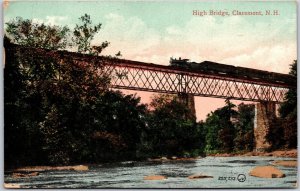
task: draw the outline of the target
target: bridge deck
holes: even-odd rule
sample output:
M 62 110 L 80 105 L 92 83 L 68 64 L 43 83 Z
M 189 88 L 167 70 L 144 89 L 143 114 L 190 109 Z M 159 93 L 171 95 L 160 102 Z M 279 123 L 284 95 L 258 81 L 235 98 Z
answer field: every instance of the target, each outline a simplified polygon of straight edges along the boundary
M 281 87 L 285 87 L 296 88 L 297 79 L 293 75 L 272 72 L 255 69 L 248 68 L 244 67 L 238 67 L 230 65 L 216 63 L 210 61 L 206 61 L 199 63 L 192 62 L 187 65 L 179 66 L 161 65 L 136 61 L 121 59 L 115 59 L 113 63 L 115 64 L 119 64 L 125 67 L 145 69 L 149 70 L 158 71 L 163 71 L 175 73 L 188 73 L 191 75 L 203 75 L 222 79 L 226 79 L 228 80 L 232 79 L 244 82 L 252 82 L 256 84 L 261 84 Z

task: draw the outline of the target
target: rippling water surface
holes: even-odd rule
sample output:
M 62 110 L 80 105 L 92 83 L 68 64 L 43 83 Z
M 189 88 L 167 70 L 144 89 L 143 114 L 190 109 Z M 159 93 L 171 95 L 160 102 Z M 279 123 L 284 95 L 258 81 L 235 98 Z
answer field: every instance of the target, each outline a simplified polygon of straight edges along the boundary
M 269 179 L 265 178 L 260 178 L 249 176 L 248 173 L 253 167 L 258 166 L 268 165 L 275 160 L 294 160 L 296 159 L 268 157 L 205 157 L 207 158 L 198 159 L 194 161 L 177 161 L 155 162 L 140 162 L 130 161 L 119 163 L 96 165 L 90 166 L 90 170 L 81 172 L 69 171 L 55 171 L 41 172 L 38 177 L 20 178 L 16 179 L 11 177 L 11 175 L 5 175 L 5 182 L 8 183 L 18 184 L 25 188 L 256 188 L 288 188 L 295 187 L 297 176 L 297 167 L 277 167 L 286 174 L 286 177 Z M 146 175 L 163 175 L 169 178 L 165 180 L 142 180 Z M 187 177 L 194 174 L 202 174 L 212 176 L 214 178 L 196 179 L 188 179 Z M 247 180 L 239 179 L 245 175 Z

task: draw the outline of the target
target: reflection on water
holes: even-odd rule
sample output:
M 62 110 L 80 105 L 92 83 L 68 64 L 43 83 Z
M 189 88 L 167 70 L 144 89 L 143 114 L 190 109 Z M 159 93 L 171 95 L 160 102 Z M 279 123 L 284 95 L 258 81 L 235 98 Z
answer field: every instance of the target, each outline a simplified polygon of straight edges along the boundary
M 271 188 L 278 187 L 283 188 L 294 187 L 297 179 L 297 167 L 277 167 L 286 174 L 286 177 L 274 179 L 260 178 L 249 176 L 248 173 L 254 166 L 270 165 L 270 162 L 277 160 L 294 160 L 296 159 L 265 157 L 207 157 L 202 159 L 198 159 L 194 161 L 177 161 L 155 162 L 140 162 L 130 161 L 118 163 L 97 165 L 91 165 L 89 171 L 78 172 L 72 171 L 55 171 L 41 172 L 37 177 L 22 178 L 14 179 L 9 174 L 5 176 L 5 182 L 18 184 L 25 188 L 227 188 L 231 187 L 240 188 L 247 188 L 260 187 Z M 142 180 L 146 175 L 163 175 L 169 178 L 165 180 Z M 213 176 L 213 178 L 197 179 L 188 179 L 187 177 L 191 175 L 200 173 L 206 175 Z M 239 175 L 245 175 L 246 180 L 238 180 Z

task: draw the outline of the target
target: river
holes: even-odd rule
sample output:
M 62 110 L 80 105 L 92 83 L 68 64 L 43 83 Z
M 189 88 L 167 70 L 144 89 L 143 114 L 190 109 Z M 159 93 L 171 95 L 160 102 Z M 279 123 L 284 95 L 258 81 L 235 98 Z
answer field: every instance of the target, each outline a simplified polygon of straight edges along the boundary
M 287 177 L 281 178 L 260 178 L 249 176 L 248 172 L 254 167 L 268 165 L 275 160 L 296 160 L 295 158 L 263 157 L 254 156 L 252 157 L 207 157 L 191 161 L 175 161 L 153 162 L 141 162 L 131 161 L 108 164 L 90 165 L 88 171 L 55 171 L 41 172 L 37 177 L 17 178 L 12 178 L 11 174 L 5 174 L 5 183 L 19 184 L 23 188 L 279 188 L 288 188 L 295 187 L 297 179 L 297 167 L 284 167 L 278 166 L 278 168 L 284 172 Z M 146 175 L 163 175 L 169 178 L 165 180 L 142 180 Z M 213 176 L 213 178 L 197 179 L 188 179 L 187 177 L 191 175 L 200 173 L 206 175 Z M 241 179 L 244 175 L 246 179 Z

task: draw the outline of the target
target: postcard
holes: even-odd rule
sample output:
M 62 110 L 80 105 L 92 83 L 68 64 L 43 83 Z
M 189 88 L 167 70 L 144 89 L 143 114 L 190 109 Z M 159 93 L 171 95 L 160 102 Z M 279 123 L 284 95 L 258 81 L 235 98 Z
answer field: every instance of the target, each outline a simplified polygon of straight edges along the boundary
M 4 145 L 4 188 L 104 189 L 109 188 L 163 188 L 175 189 L 180 188 L 214 189 L 221 188 L 297 188 L 297 1 L 228 1 L 224 2 L 210 1 L 52 1 L 3 1 L 4 23 Z

